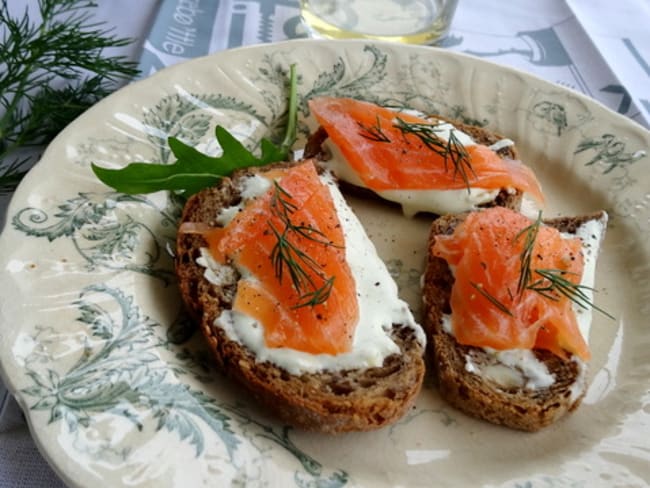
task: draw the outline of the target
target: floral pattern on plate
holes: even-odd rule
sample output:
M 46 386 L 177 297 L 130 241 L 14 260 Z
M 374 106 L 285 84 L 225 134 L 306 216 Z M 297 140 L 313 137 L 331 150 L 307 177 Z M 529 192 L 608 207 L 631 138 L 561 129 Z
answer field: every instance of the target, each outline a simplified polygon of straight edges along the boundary
M 649 476 L 647 451 L 650 357 L 644 319 L 650 300 L 650 245 L 640 237 L 650 229 L 649 132 L 584 97 L 513 70 L 465 56 L 430 48 L 359 42 L 295 41 L 223 52 L 171 68 L 127 87 L 91 109 L 59 136 L 15 194 L 0 243 L 2 296 L 0 300 L 0 361 L 5 380 L 22 404 L 36 438 L 50 462 L 70 486 L 243 486 L 373 486 L 449 484 L 537 487 L 570 486 L 615 480 L 637 485 Z M 315 128 L 306 100 L 319 95 L 347 96 L 398 107 L 410 107 L 491 128 L 516 141 L 523 159 L 537 171 L 549 197 L 548 214 L 577 214 L 605 207 L 612 218 L 598 273 L 598 303 L 619 318 L 614 323 L 597 316 L 592 335 L 591 387 L 579 412 L 534 436 L 510 431 L 473 420 L 445 406 L 429 378 L 413 410 L 395 425 L 377 432 L 330 437 L 298 431 L 277 423 L 213 368 L 210 355 L 180 305 L 171 258 L 182 201 L 173 195 L 126 196 L 109 191 L 91 175 L 90 162 L 117 167 L 136 160 L 172 163 L 165 139 L 171 135 L 212 154 L 219 152 L 211 133 L 222 124 L 253 150 L 262 136 L 278 139 L 285 123 L 286 72 L 291 61 L 299 63 L 299 129 L 303 137 Z M 427 217 L 405 219 L 394 209 L 350 195 L 350 200 L 414 312 L 419 313 L 419 282 L 428 225 Z

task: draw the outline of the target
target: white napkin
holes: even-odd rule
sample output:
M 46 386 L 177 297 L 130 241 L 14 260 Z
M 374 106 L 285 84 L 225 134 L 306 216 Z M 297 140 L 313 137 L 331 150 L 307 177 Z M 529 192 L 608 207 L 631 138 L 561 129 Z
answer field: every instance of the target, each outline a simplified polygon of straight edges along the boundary
M 647 0 L 618 0 L 614 2 L 607 0 L 566 0 L 570 7 L 599 52 L 619 80 L 620 84 L 609 88 L 609 93 L 618 98 L 619 108 L 624 109 L 630 102 L 633 106 L 627 114 L 636 109 L 640 111 L 647 127 L 650 120 L 650 4 Z M 635 114 L 630 114 L 632 118 L 643 123 Z
M 562 0 L 502 2 L 478 0 L 461 0 L 450 34 L 444 45 L 452 50 L 470 54 L 531 73 L 547 80 L 583 93 L 645 126 L 650 128 L 650 30 L 646 27 L 650 21 L 650 4 L 645 0 L 625 0 L 614 2 L 603 0 Z

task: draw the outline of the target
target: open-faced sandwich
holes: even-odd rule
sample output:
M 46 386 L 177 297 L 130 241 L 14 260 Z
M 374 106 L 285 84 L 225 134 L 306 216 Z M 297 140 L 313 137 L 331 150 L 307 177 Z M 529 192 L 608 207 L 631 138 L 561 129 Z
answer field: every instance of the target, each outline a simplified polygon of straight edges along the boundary
M 339 432 L 376 429 L 401 418 L 419 392 L 424 376 L 424 332 L 415 322 L 406 303 L 399 299 L 396 285 L 329 173 L 320 171 L 310 159 L 297 164 L 281 164 L 238 172 L 218 185 L 195 194 L 185 206 L 177 238 L 176 268 L 184 301 L 198 322 L 219 365 L 255 398 L 289 424 L 312 430 Z
M 288 424 L 312 430 L 339 432 L 377 429 L 399 419 L 412 404 L 423 383 L 425 346 L 443 397 L 457 407 L 480 418 L 519 429 L 537 430 L 577 407 L 585 391 L 585 373 L 590 354 L 587 342 L 595 261 L 607 214 L 547 221 L 531 220 L 518 212 L 525 195 L 543 203 L 542 190 L 532 171 L 520 162 L 513 142 L 484 128 L 346 98 L 319 97 L 308 102 L 319 127 L 307 142 L 304 161 L 277 164 L 287 157 L 295 139 L 297 103 L 295 70 L 292 66 L 287 135 L 280 148 L 262 139 L 260 157 L 254 156 L 221 126 L 215 132 L 224 154 L 209 157 L 171 137 L 169 143 L 177 160 L 173 165 L 134 163 L 120 170 L 92 167 L 100 179 L 120 191 L 137 193 L 165 189 L 193 194 L 185 205 L 178 233 L 175 265 L 183 301 L 201 329 L 221 369 L 241 383 L 251 395 Z M 338 189 L 338 182 L 400 205 L 408 216 L 423 212 L 441 215 L 432 225 L 423 286 L 425 333 L 417 324 L 368 236 Z
M 525 194 L 539 203 L 543 202 L 541 188 L 533 172 L 519 160 L 514 142 L 486 129 L 438 117 L 431 117 L 411 111 L 398 111 L 362 101 L 346 98 L 319 97 L 309 101 L 309 108 L 320 126 L 308 143 L 305 155 L 318 157 L 339 179 L 356 188 L 371 192 L 384 199 L 401 205 L 405 214 L 410 216 L 420 212 L 431 212 L 439 215 L 469 211 L 480 207 L 500 205 L 518 209 L 522 198 Z
M 586 366 L 590 353 L 587 341 L 591 319 L 593 281 L 598 250 L 605 231 L 607 216 L 604 212 L 576 218 L 563 218 L 542 222 L 540 218 L 535 221 L 506 208 L 496 207 L 464 214 L 444 216 L 434 221 L 430 233 L 428 260 L 423 279 L 424 323 L 429 339 L 429 353 L 442 396 L 451 404 L 469 414 L 492 422 L 523 430 L 535 431 L 553 422 L 579 405 L 586 388 Z

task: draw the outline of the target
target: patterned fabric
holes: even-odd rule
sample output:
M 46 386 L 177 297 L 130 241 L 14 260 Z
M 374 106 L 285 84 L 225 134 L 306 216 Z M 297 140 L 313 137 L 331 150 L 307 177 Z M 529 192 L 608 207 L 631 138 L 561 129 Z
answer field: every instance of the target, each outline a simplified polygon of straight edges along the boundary
M 521 0 L 517 2 L 490 2 L 488 9 L 484 0 L 464 0 L 460 4 L 449 35 L 442 45 L 447 49 L 473 55 L 528 72 L 585 94 L 647 127 L 650 120 L 650 95 L 648 88 L 650 73 L 650 34 L 632 16 L 638 9 L 650 17 L 650 6 L 642 1 L 628 0 L 622 3 L 630 8 L 617 8 L 613 20 L 609 15 L 606 30 L 599 21 L 607 3 L 601 0 L 597 9 L 587 2 L 575 0 L 567 2 L 559 0 L 544 2 Z M 144 47 L 140 62 L 142 76 L 147 76 L 166 66 L 216 51 L 248 45 L 306 37 L 306 32 L 300 21 L 296 0 L 238 0 L 231 2 L 214 2 L 210 0 L 197 0 L 193 2 L 176 0 L 163 2 Z M 614 35 L 616 27 L 611 20 L 618 21 L 620 35 Z

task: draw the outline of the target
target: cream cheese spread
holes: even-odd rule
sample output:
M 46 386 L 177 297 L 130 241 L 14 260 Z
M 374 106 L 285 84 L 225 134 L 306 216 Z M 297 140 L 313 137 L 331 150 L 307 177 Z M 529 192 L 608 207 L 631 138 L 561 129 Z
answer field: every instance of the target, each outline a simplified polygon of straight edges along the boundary
M 543 362 L 539 361 L 532 350 L 515 349 L 498 351 L 490 348 L 483 348 L 487 354 L 480 361 L 470 354 L 465 355 L 465 370 L 469 373 L 480 375 L 495 382 L 505 389 L 512 388 L 522 388 L 532 390 L 546 388 L 552 385 L 555 379 Z M 592 290 L 595 279 L 596 261 L 601 242 L 604 236 L 607 220 L 606 213 L 603 218 L 590 220 L 579 226 L 574 234 L 561 234 L 566 238 L 580 237 L 582 244 L 582 251 L 584 263 L 583 274 L 580 283 L 589 301 L 593 301 L 593 294 Z M 590 327 L 592 319 L 592 309 L 579 306 L 574 301 L 572 305 L 582 337 L 588 344 Z M 584 390 L 586 383 L 586 364 L 578 358 L 574 358 L 578 365 L 579 375 L 571 389 L 572 401 L 578 398 Z M 444 314 L 442 320 L 442 329 L 453 336 L 451 315 Z
M 216 321 L 231 340 L 241 343 L 254 353 L 258 362 L 270 361 L 293 374 L 310 373 L 326 370 L 333 371 L 347 369 L 377 367 L 382 365 L 385 358 L 392 354 L 399 353 L 399 348 L 389 335 L 394 324 L 403 324 L 413 329 L 419 342 L 424 346 L 425 338 L 423 331 L 415 321 L 407 304 L 398 297 L 397 286 L 357 218 L 345 201 L 331 175 L 327 173 L 320 178 L 328 187 L 333 199 L 344 234 L 346 258 L 355 281 L 359 305 L 359 319 L 356 327 L 351 351 L 335 355 L 325 354 L 311 354 L 287 348 L 268 348 L 265 343 L 263 326 L 254 319 L 238 311 L 225 310 Z M 206 248 L 196 263 L 205 267 L 205 278 L 217 285 L 233 284 L 237 274 L 213 260 Z M 242 183 L 241 193 L 251 199 L 267 190 L 268 184 L 247 177 Z M 223 210 L 219 218 L 224 225 L 242 208 L 241 204 Z M 245 269 L 237 269 L 240 275 L 250 277 L 251 273 Z
M 458 213 L 475 209 L 479 206 L 493 201 L 499 193 L 498 189 L 494 190 L 475 188 L 463 188 L 447 190 L 387 190 L 375 191 L 381 198 L 400 204 L 406 217 L 411 217 L 420 212 L 431 212 L 439 214 Z M 340 179 L 358 187 L 367 188 L 363 181 L 351 167 L 340 150 L 329 138 L 322 144 L 326 152 L 331 156 L 324 164 Z M 424 118 L 432 123 L 437 123 L 435 131 L 436 135 L 447 142 L 452 131 L 461 144 L 466 147 L 477 145 L 471 136 L 456 128 L 452 124 L 427 117 L 419 112 L 411 110 L 402 110 L 401 112 Z M 490 148 L 495 151 L 515 144 L 509 139 L 503 139 L 493 144 Z

